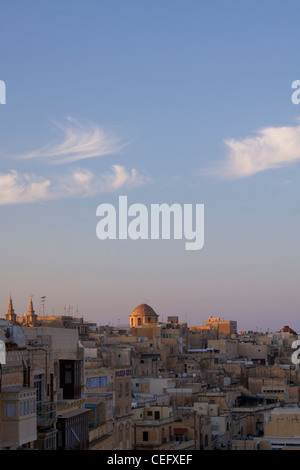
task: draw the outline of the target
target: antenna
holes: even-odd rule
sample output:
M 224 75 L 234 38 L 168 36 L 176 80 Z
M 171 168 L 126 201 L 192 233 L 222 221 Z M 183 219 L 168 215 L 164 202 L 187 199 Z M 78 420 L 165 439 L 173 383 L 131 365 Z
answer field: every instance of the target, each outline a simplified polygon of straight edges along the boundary
M 42 296 L 40 299 L 41 305 L 40 304 L 40 309 L 42 312 L 43 317 L 45 313 L 45 306 L 46 296 Z

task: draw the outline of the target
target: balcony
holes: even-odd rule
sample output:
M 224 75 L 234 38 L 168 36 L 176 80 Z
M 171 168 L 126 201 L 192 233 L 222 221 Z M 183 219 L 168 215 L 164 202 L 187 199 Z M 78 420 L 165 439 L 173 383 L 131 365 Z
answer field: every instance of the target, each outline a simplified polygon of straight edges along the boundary
M 37 437 L 37 432 L 36 397 L 36 388 L 13 386 L 11 387 L 2 388 L 2 439 L 0 444 L 0 448 L 6 448 L 17 449 L 24 445 L 35 441 Z
M 49 426 L 54 423 L 57 417 L 57 406 L 55 402 L 38 402 L 36 406 L 37 421 L 37 425 L 40 426 Z

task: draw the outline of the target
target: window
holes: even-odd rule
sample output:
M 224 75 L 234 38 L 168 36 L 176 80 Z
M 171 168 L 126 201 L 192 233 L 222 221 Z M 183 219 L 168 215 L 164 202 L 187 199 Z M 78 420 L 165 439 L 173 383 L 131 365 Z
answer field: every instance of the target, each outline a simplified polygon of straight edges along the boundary
M 5 417 L 8 418 L 12 418 L 16 417 L 16 403 L 14 402 L 7 402 L 5 405 Z
M 87 388 L 90 388 L 103 387 L 108 385 L 108 377 L 94 377 L 92 378 L 88 378 L 87 381 Z
M 76 399 L 81 397 L 81 362 L 76 360 L 60 360 L 60 386 L 63 390 L 63 399 Z
M 66 369 L 65 374 L 65 384 L 71 384 L 72 382 L 72 371 L 67 371 Z
M 143 434 L 143 440 L 144 442 L 148 441 L 148 432 L 144 431 Z
M 38 389 L 36 391 L 37 402 L 41 402 L 42 400 L 42 378 L 44 377 L 40 374 L 41 375 L 35 375 L 34 378 L 34 388 Z
M 55 437 L 51 437 L 43 440 L 42 449 L 47 450 L 55 450 L 56 448 L 56 442 Z

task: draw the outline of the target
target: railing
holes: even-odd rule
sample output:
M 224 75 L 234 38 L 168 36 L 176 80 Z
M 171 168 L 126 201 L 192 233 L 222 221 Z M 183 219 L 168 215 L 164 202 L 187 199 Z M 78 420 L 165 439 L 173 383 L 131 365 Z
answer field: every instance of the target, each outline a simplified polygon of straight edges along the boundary
M 37 419 L 39 421 L 48 421 L 55 420 L 57 415 L 57 406 L 55 402 L 38 402 L 36 407 Z

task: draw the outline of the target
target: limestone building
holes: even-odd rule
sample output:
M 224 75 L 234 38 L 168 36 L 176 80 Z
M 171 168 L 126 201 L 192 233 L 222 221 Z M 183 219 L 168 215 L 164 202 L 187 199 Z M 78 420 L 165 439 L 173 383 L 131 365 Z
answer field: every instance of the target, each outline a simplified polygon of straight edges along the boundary
M 139 304 L 141 305 L 137 306 L 129 316 L 130 320 L 130 327 L 140 327 L 151 324 L 157 324 L 159 316 L 156 313 L 149 305 L 145 304 Z

